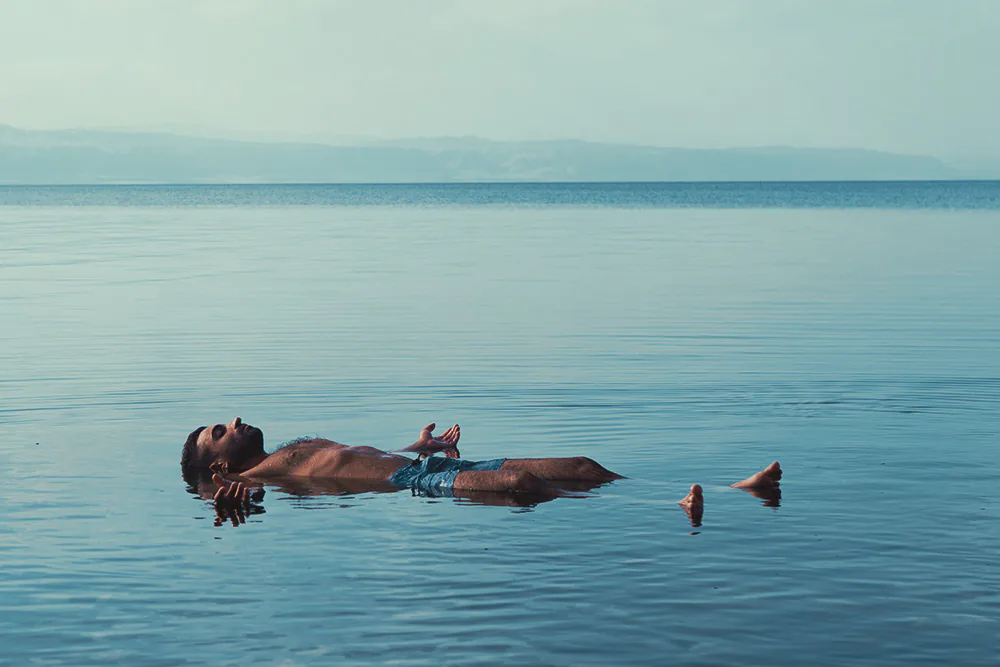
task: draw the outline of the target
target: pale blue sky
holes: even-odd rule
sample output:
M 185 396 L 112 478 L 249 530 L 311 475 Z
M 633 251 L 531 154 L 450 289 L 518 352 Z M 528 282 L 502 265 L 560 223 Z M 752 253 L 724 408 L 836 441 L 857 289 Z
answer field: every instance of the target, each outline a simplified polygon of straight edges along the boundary
M 869 148 L 944 156 L 1000 153 L 996 116 L 1000 103 L 1000 1 L 984 0 L 658 0 L 477 0 L 399 1 L 121 0 L 7 0 L 0 5 L 0 122 L 26 128 L 91 127 L 200 127 L 232 133 L 260 132 L 281 135 L 359 135 L 384 138 L 470 134 L 497 139 L 567 138 L 690 147 L 777 145 Z

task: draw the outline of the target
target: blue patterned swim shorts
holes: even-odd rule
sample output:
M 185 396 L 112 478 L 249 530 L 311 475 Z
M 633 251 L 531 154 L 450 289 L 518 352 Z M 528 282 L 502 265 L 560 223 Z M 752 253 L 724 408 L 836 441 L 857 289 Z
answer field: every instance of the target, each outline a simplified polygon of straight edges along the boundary
M 432 495 L 450 495 L 456 476 L 463 471 L 497 471 L 507 459 L 495 459 L 478 462 L 442 457 L 431 456 L 397 470 L 387 481 L 397 486 Z

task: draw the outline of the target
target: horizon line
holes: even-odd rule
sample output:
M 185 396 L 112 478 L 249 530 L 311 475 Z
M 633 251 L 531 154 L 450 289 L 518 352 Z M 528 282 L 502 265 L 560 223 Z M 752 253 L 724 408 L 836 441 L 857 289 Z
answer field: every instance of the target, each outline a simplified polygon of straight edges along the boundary
M 62 188 L 81 187 L 251 187 L 270 186 L 293 187 L 338 186 L 441 186 L 500 185 L 537 185 L 541 186 L 562 185 L 705 185 L 792 184 L 797 185 L 820 184 L 915 184 L 1000 183 L 1000 178 L 986 178 L 868 179 L 814 179 L 788 180 L 784 179 L 740 180 L 681 180 L 675 181 L 653 180 L 552 181 L 508 180 L 468 181 L 343 181 L 339 182 L 323 181 L 282 182 L 278 181 L 240 182 L 134 182 L 127 181 L 62 183 L 30 183 L 0 182 L 1 188 L 42 187 Z

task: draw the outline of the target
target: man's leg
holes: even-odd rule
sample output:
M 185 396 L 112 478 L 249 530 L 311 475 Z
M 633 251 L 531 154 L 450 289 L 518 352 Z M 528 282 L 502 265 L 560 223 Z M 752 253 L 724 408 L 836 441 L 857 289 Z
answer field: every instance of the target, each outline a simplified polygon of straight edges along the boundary
M 512 459 L 507 459 L 500 468 L 500 472 L 513 472 L 518 471 L 530 473 L 536 477 L 544 480 L 559 481 L 576 481 L 602 483 L 624 478 L 607 469 L 588 457 L 564 458 Z
M 505 471 L 463 471 L 458 473 L 451 488 L 456 492 L 520 492 L 552 497 L 566 495 L 563 491 L 529 472 L 517 470 Z

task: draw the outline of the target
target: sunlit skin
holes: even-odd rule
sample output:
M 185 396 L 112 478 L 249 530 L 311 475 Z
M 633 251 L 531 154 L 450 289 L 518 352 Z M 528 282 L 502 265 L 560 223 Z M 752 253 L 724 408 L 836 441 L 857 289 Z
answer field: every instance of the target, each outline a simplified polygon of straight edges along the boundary
M 780 506 L 781 493 L 780 484 L 782 473 L 779 463 L 775 461 L 761 471 L 744 480 L 731 485 L 731 488 L 739 488 L 764 501 L 765 506 L 776 507 Z M 704 498 L 703 489 L 700 484 L 695 484 L 690 487 L 689 493 L 682 499 L 678 503 L 690 519 L 693 526 L 700 526 L 704 511 Z
M 693 527 L 699 527 L 702 521 L 704 508 L 703 488 L 698 484 L 693 484 L 687 496 L 678 502 L 689 518 Z
M 302 478 L 355 480 L 383 484 L 399 469 L 414 462 L 411 458 L 365 446 L 350 446 L 320 438 L 293 442 L 268 455 L 263 448 L 263 433 L 237 417 L 227 424 L 218 424 L 205 428 L 197 438 L 198 462 L 204 465 L 213 464 L 213 480 L 219 487 L 215 495 L 217 506 L 238 505 L 248 502 L 252 482 L 278 478 Z M 461 471 L 454 480 L 453 490 L 459 494 L 482 492 L 523 493 L 552 497 L 571 494 L 555 484 L 559 482 L 581 482 L 598 484 L 622 478 L 587 457 L 566 458 L 507 459 L 497 471 Z M 425 456 L 438 453 L 457 458 L 461 429 L 456 423 L 437 437 L 432 434 L 436 425 L 432 423 L 422 429 L 416 442 L 400 451 Z M 242 480 L 226 480 L 226 474 L 238 474 Z
M 778 487 L 782 476 L 782 471 L 778 462 L 776 460 L 763 470 L 746 479 L 731 485 L 731 488 L 738 488 L 746 490 L 768 490 Z
M 688 496 L 678 502 L 683 508 L 688 509 L 699 507 L 703 507 L 704 502 L 703 495 L 703 490 L 700 484 L 695 484 L 691 486 Z
M 397 451 L 403 452 L 418 453 L 421 458 L 440 452 L 450 458 L 461 458 L 457 445 L 460 435 L 460 428 L 458 424 L 453 425 L 439 437 L 434 437 L 432 433 L 436 426 L 434 422 L 424 427 L 415 443 L 403 449 Z

